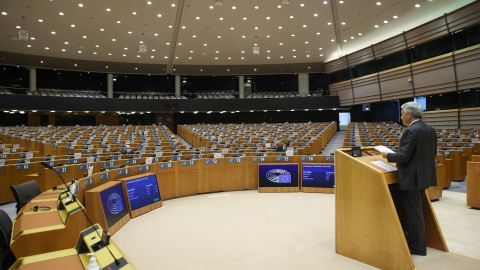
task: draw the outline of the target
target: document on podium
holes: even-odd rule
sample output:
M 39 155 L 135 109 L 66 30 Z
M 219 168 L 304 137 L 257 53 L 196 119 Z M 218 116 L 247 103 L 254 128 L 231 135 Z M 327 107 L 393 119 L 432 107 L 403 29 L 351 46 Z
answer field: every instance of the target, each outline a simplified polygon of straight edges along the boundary
M 391 153 L 395 152 L 390 149 L 382 145 L 377 145 L 379 146 L 376 146 L 373 148 L 380 152 L 385 152 Z
M 397 171 L 397 168 L 390 165 L 382 161 L 378 160 L 376 161 L 372 161 L 370 162 L 377 166 L 383 169 L 389 171 L 387 172 Z

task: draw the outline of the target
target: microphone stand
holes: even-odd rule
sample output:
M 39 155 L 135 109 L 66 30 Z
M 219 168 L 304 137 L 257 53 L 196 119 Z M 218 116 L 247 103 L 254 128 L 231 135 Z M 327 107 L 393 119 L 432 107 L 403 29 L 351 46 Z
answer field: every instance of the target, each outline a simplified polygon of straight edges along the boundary
M 97 234 L 100 240 L 105 246 L 113 258 L 115 263 L 118 266 L 120 264 L 119 260 L 115 257 L 111 251 L 108 246 L 109 243 L 104 243 L 102 239 L 102 237 L 99 233 L 97 229 L 96 231 L 93 223 L 89 218 L 87 214 L 85 213 L 84 208 L 85 207 L 80 207 L 80 209 L 88 221 L 91 226 L 92 226 L 94 230 Z M 55 170 L 54 169 L 51 165 L 46 162 L 42 161 L 41 164 L 45 167 L 51 170 Z M 70 188 L 66 183 L 60 173 L 59 175 L 61 180 L 68 190 L 66 191 L 71 193 Z M 72 197 L 72 202 L 76 201 L 76 197 Z M 104 233 L 108 233 L 108 231 L 104 230 Z

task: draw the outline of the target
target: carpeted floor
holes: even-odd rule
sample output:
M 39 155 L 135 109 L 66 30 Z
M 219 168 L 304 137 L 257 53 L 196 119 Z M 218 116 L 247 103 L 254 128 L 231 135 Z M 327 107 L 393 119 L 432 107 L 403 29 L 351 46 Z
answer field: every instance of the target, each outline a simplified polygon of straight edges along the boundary
M 131 220 L 112 237 L 115 242 L 138 269 L 372 269 L 373 267 L 345 257 L 335 253 L 335 194 L 297 193 L 259 193 L 255 190 L 245 191 L 225 192 L 184 197 L 165 201 L 163 207 Z M 440 200 L 432 203 L 448 246 L 450 254 L 429 248 L 427 257 L 412 256 L 417 269 L 480 269 L 480 210 L 470 208 L 465 205 L 466 193 L 444 191 L 443 196 Z

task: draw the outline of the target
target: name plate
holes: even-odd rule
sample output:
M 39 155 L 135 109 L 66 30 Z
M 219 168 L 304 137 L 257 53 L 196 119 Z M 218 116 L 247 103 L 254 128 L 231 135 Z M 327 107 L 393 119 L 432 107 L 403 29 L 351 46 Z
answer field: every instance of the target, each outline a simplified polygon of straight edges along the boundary
M 173 163 L 171 162 L 168 162 L 164 163 L 160 163 L 159 166 L 160 169 L 172 168 L 173 167 Z
M 204 164 L 208 165 L 209 164 L 217 164 L 219 163 L 219 159 L 205 159 L 204 162 Z
M 15 165 L 15 170 L 24 170 L 29 169 L 31 168 L 31 164 L 29 163 L 25 164 L 17 165 Z
M 228 158 L 228 163 L 243 163 L 243 159 L 241 158 Z
M 68 150 L 73 150 L 76 148 L 73 146 L 66 146 L 65 149 Z
M 20 159 L 22 160 L 17 160 L 17 163 L 30 163 L 31 161 L 31 159 Z
M 276 157 L 276 161 L 278 162 L 291 161 L 291 157 L 289 156 L 279 156 L 281 157 Z
M 122 159 L 122 156 L 111 156 L 111 160 L 118 160 Z
M 267 158 L 265 157 L 252 157 L 251 160 L 253 162 L 266 162 L 267 160 Z
M 59 168 L 54 168 L 54 174 L 60 174 L 68 172 L 68 167 L 63 167 Z
M 196 165 L 196 161 L 195 160 L 191 160 L 189 161 L 182 161 L 181 166 L 194 166 Z
M 111 175 L 110 172 L 104 172 L 106 173 L 101 173 L 99 176 L 100 181 L 102 181 L 110 178 Z
M 174 156 L 170 157 L 170 160 L 173 161 L 177 161 L 182 160 L 182 157 L 180 156 Z
M 150 171 L 151 169 L 151 165 L 144 165 L 142 166 L 138 166 L 137 169 L 138 172 Z
M 202 159 L 203 157 L 203 155 L 192 155 L 192 159 Z
M 87 177 L 89 178 L 85 178 L 84 181 L 84 187 L 87 187 L 93 184 L 93 177 Z
M 114 161 L 110 161 L 106 162 L 102 162 L 102 167 L 108 167 L 115 166 L 116 164 L 116 162 Z
M 473 143 L 463 143 L 463 147 L 475 147 L 475 144 Z
M 0 154 L 0 158 L 3 159 L 7 159 L 8 157 L 8 155 L 6 154 Z
M 138 160 L 136 159 L 128 159 L 130 160 L 126 160 L 125 163 L 127 165 L 131 165 L 138 164 Z
M 450 147 L 454 145 L 450 142 L 446 142 L 448 143 L 441 143 L 441 146 L 443 146 Z
M 153 157 L 152 159 L 152 163 L 154 163 L 161 162 L 161 158 L 159 157 Z
M 453 151 L 457 151 L 464 152 L 464 149 L 462 148 L 453 148 L 449 150 Z
M 334 156 L 326 156 L 325 159 L 325 161 L 332 162 L 334 162 Z
M 394 143 L 392 142 L 388 142 L 383 145 L 387 146 L 394 146 Z
M 58 143 L 50 143 L 50 146 L 58 146 Z
M 77 164 L 79 163 L 79 160 L 77 159 L 69 159 L 71 160 L 66 160 L 66 164 L 68 165 Z
M 117 175 L 119 176 L 126 175 L 130 174 L 130 168 L 123 168 L 125 169 L 121 169 L 117 170 Z
M 300 159 L 300 161 L 315 161 L 316 159 L 316 157 L 314 156 L 301 156 Z
M 78 165 L 78 169 L 79 171 L 84 170 L 86 170 L 92 166 L 92 164 L 80 164 L 82 165 Z
M 141 154 L 137 154 L 139 155 L 132 155 L 133 158 L 143 158 L 143 155 Z
M 11 149 L 10 150 L 11 153 L 15 153 L 19 150 L 17 148 L 13 148 Z

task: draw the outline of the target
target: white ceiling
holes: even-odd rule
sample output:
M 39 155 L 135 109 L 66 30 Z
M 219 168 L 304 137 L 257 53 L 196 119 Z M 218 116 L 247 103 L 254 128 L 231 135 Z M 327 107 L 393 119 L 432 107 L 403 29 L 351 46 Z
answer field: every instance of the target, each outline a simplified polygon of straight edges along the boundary
M 223 6 L 214 6 L 215 0 L 151 0 L 150 4 L 145 0 L 0 0 L 0 37 L 0 52 L 5 52 L 77 60 L 115 62 L 135 64 L 167 64 L 167 73 L 172 73 L 176 65 L 208 66 L 249 65 L 320 63 L 335 59 L 340 54 L 350 53 L 410 29 L 474 1 L 474 0 L 348 0 L 341 1 L 305 0 L 290 0 L 290 4 L 281 4 L 282 0 L 223 0 Z M 29 41 L 18 41 L 18 27 L 28 31 Z M 147 47 L 147 52 L 143 54 L 136 53 L 142 41 Z M 253 48 L 256 44 L 260 50 L 258 55 L 253 55 Z M 79 65 L 71 68 L 82 70 Z M 42 66 L 39 62 L 30 66 Z M 421 4 L 418 9 L 414 4 Z

